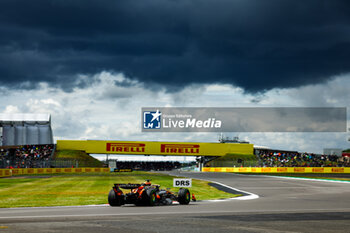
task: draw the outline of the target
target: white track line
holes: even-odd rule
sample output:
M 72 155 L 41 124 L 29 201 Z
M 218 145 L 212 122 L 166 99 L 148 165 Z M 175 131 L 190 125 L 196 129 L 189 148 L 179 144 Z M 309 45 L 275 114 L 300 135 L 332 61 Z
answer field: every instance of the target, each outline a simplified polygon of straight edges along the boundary
M 202 202 L 219 202 L 233 200 L 251 200 L 259 198 L 260 197 L 256 194 L 251 193 L 246 191 L 240 190 L 229 186 L 215 181 L 208 180 L 197 178 L 195 178 L 189 177 L 193 179 L 201 180 L 212 183 L 215 183 L 222 186 L 235 191 L 242 192 L 248 194 L 247 196 L 243 196 L 230 198 L 225 199 L 207 200 L 199 201 Z M 178 177 L 185 177 L 187 176 L 183 176 L 169 173 L 169 175 L 175 176 Z M 187 178 L 189 178 L 188 176 Z
M 350 181 L 334 180 L 321 179 L 311 178 L 294 177 L 279 176 L 267 175 L 255 175 L 253 176 L 258 176 L 271 177 L 285 179 L 299 180 L 314 181 L 324 182 L 337 183 L 346 183 L 350 184 Z
M 214 181 L 206 180 L 202 179 L 194 178 L 195 179 L 206 181 L 211 183 L 215 183 L 219 185 L 227 188 L 238 192 L 242 192 L 247 194 L 249 195 L 236 197 L 223 199 L 209 200 L 204 200 L 199 202 L 218 202 L 234 200 L 251 200 L 259 198 L 259 196 L 255 194 L 245 191 L 237 189 L 221 183 Z
M 6 208 L 4 209 L 15 210 L 19 210 L 38 209 L 45 209 L 68 208 L 79 208 L 96 207 L 109 207 L 109 204 L 95 204 L 93 205 L 85 205 L 61 206 L 48 206 L 30 207 L 14 207 Z
M 36 215 L 10 216 L 6 216 L 0 217 L 0 221 L 2 219 L 34 219 L 41 218 L 39 219 L 50 218 L 59 218 L 80 217 L 96 217 L 119 216 L 133 216 L 156 215 L 165 215 L 188 214 L 227 214 L 232 213 L 230 214 L 255 213 L 260 213 L 249 210 L 245 211 L 240 210 L 238 211 L 233 210 L 213 211 L 209 211 L 205 210 L 201 211 L 195 210 L 197 211 L 175 211 L 173 212 L 165 211 L 150 213 L 151 212 L 139 213 L 122 213 L 100 214 L 69 214 L 47 215 Z M 311 212 L 313 213 L 332 212 L 336 211 L 341 212 L 349 212 L 350 209 L 346 208 L 336 209 L 331 210 L 327 209 L 298 209 L 293 211 L 277 210 L 264 210 L 263 213 L 292 213 Z
M 256 194 L 251 193 L 246 191 L 240 190 L 229 186 L 215 181 L 210 181 L 208 182 L 215 183 L 222 186 L 235 191 L 242 192 L 247 194 L 249 195 L 237 197 L 225 199 L 209 200 L 206 201 L 212 202 L 216 202 L 230 200 L 251 200 L 259 198 L 260 197 Z M 206 181 L 208 181 L 207 179 Z

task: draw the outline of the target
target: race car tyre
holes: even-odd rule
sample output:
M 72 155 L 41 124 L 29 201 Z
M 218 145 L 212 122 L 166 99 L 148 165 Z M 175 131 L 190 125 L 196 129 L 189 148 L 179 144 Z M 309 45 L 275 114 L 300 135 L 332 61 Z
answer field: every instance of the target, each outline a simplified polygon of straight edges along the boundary
M 113 189 L 109 192 L 108 198 L 108 202 L 110 206 L 121 206 L 122 204 L 122 196 L 117 195 Z
M 178 201 L 181 205 L 185 205 L 189 204 L 190 200 L 190 191 L 187 189 L 183 189 L 183 188 L 179 190 L 178 195 Z
M 146 205 L 150 206 L 154 206 L 156 202 L 156 190 L 154 189 L 148 189 L 150 190 L 146 190 L 146 194 L 144 198 L 145 198 L 144 200 Z

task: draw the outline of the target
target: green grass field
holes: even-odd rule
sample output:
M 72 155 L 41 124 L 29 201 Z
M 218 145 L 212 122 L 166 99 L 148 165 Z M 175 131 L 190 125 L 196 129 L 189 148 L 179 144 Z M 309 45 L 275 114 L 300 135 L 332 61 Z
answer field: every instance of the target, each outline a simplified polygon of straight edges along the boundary
M 102 167 L 103 165 L 103 163 L 90 155 L 83 151 L 71 150 L 57 150 L 55 153 L 54 157 L 56 161 L 65 161 L 70 160 L 75 162 L 77 161 L 80 167 Z M 59 163 L 57 166 L 58 167 L 60 167 Z M 75 163 L 73 163 L 74 165 L 75 167 Z
M 172 191 L 177 191 L 178 189 L 172 187 L 173 177 L 167 175 L 161 174 L 142 172 L 133 172 L 129 173 L 113 173 L 109 174 L 104 173 L 70 174 L 63 174 L 22 177 L 0 178 L 0 208 L 17 207 L 59 206 L 83 205 L 98 204 L 108 204 L 107 197 L 110 190 L 114 183 L 140 183 L 147 179 L 151 179 L 153 184 L 159 184 L 163 188 L 171 188 Z M 230 194 L 220 191 L 208 185 L 209 182 L 193 179 L 190 191 L 195 194 L 197 200 L 205 200 L 236 197 L 237 195 Z

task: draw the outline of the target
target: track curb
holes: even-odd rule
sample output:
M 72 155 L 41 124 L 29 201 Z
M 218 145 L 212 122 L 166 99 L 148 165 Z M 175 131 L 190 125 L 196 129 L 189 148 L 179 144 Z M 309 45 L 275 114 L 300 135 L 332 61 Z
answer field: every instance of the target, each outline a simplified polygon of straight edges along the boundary
M 218 186 L 223 188 L 221 189 L 228 189 L 234 191 L 232 192 L 227 192 L 230 193 L 239 193 L 244 195 L 242 196 L 230 198 L 219 199 L 209 200 L 199 200 L 196 202 L 220 202 L 224 201 L 241 200 L 251 200 L 259 198 L 260 197 L 256 194 L 251 193 L 246 191 L 240 190 L 224 184 L 214 181 L 198 178 L 187 177 L 189 178 L 205 181 L 210 183 L 216 184 Z M 185 177 L 187 176 L 184 176 L 173 174 L 168 173 L 169 175 L 177 177 Z M 216 188 L 219 190 L 217 187 L 213 187 Z M 220 191 L 224 191 L 224 192 L 226 191 L 222 190 Z

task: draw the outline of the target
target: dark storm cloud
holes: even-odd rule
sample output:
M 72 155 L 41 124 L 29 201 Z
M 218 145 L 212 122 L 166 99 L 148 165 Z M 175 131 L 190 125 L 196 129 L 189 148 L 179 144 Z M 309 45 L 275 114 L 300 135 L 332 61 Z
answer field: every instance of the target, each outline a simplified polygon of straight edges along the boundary
M 228 83 L 241 86 L 248 91 L 259 91 L 277 87 L 289 87 L 322 82 L 335 75 L 350 71 L 350 5 L 347 0 L 341 1 L 331 0 L 327 1 L 235 0 L 220 1 L 196 0 L 189 1 L 163 0 L 135 1 L 130 0 L 108 1 L 88 1 L 38 0 L 34 1 L 18 0 L 2 0 L 0 4 L 0 82 L 5 85 L 14 87 L 28 81 L 33 87 L 37 81 L 45 81 L 67 88 L 76 83 L 75 77 L 79 74 L 94 74 L 102 71 L 123 72 L 128 76 L 146 83 L 154 83 L 166 86 L 170 89 L 193 83 Z

